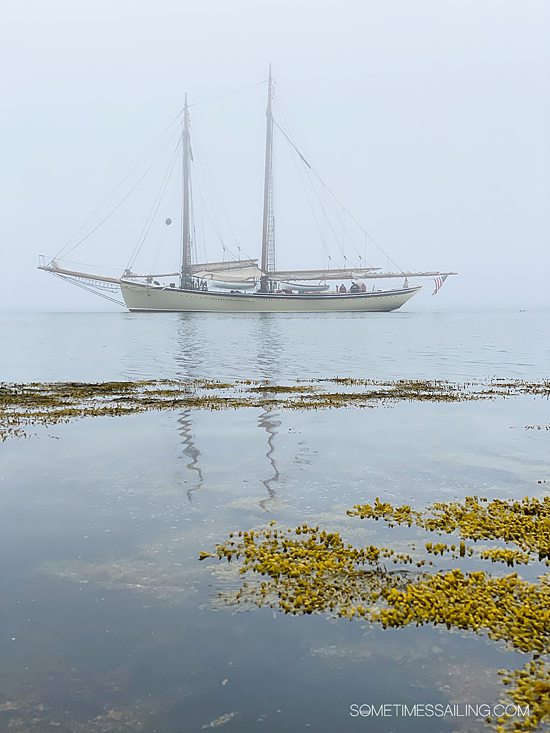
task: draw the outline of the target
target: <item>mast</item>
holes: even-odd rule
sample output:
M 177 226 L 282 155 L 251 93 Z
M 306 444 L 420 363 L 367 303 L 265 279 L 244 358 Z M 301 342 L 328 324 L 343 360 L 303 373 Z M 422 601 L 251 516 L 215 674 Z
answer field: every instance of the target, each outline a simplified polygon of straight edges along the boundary
M 260 292 L 268 292 L 270 279 L 269 275 L 275 268 L 274 214 L 273 199 L 273 118 L 272 109 L 273 83 L 270 63 L 269 69 L 267 106 L 266 113 L 266 138 L 264 184 L 263 219 L 261 270 L 263 274 L 260 279 Z
M 182 288 L 191 286 L 191 247 L 190 224 L 190 146 L 189 115 L 187 93 L 185 93 L 184 115 L 182 135 L 183 159 L 183 194 L 182 243 L 182 254 L 180 286 Z

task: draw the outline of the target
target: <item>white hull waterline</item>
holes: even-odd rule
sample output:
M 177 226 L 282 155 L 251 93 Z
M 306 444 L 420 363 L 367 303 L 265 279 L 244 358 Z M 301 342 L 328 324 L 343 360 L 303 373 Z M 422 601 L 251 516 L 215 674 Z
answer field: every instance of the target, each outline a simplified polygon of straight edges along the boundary
M 420 290 L 422 286 L 384 291 L 377 291 L 353 294 L 292 295 L 286 294 L 256 294 L 206 292 L 189 289 L 165 288 L 121 281 L 120 286 L 122 295 L 127 308 L 132 311 L 262 313 L 313 313 L 336 312 L 388 312 L 398 309 Z

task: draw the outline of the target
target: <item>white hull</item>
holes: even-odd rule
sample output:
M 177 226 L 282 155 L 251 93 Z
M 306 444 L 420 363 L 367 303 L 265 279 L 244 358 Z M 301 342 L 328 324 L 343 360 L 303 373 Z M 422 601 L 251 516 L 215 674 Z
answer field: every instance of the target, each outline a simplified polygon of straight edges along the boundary
M 333 294 L 307 295 L 226 293 L 153 287 L 148 285 L 120 282 L 121 292 L 126 305 L 130 311 L 201 312 L 247 313 L 251 312 L 300 313 L 327 312 L 386 312 L 398 309 L 422 288 L 421 287 L 351 294 Z

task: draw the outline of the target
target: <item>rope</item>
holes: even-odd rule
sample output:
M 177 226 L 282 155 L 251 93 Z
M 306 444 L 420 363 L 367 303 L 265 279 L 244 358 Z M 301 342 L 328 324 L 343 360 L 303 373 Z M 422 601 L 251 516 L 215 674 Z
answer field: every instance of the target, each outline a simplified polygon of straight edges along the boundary
M 92 264 L 87 262 L 77 261 L 64 259 L 64 263 L 67 264 L 80 265 L 100 270 L 104 270 L 107 272 L 111 272 L 120 270 L 124 268 L 117 266 L 108 266 Z
M 214 199 L 216 198 L 222 213 L 233 244 L 239 248 L 240 246 L 236 235 L 228 212 L 221 195 L 217 186 L 209 164 L 204 154 L 204 149 L 197 137 L 195 132 L 194 137 L 196 156 L 199 169 L 203 175 L 197 181 L 198 185 L 203 188 L 207 200 L 199 190 L 200 199 L 206 210 L 206 214 L 213 226 L 216 234 L 222 246 L 226 246 L 224 238 L 222 234 L 220 223 L 216 214 L 216 207 Z M 241 248 L 241 250 L 247 258 L 253 259 L 250 255 Z M 208 206 L 211 208 L 211 213 L 207 210 Z
M 191 178 L 189 182 L 190 202 L 190 208 L 191 230 L 191 235 L 190 233 L 191 241 L 192 255 L 196 263 L 198 261 L 197 254 L 197 245 L 196 228 L 194 206 L 194 197 L 192 181 Z
M 179 138 L 176 146 L 169 163 L 168 169 L 155 198 L 152 206 L 148 214 L 143 228 L 139 236 L 127 266 L 129 269 L 133 265 L 142 248 L 150 230 L 163 198 L 177 160 L 178 151 L 181 144 L 181 138 Z
M 211 97 L 203 99 L 188 105 L 189 107 L 193 107 L 213 101 L 228 96 L 239 93 L 248 89 L 258 86 L 266 84 L 268 80 L 263 80 L 261 81 L 252 83 L 242 87 Z
M 87 286 L 82 283 L 80 283 L 69 277 L 62 275 L 58 273 L 51 273 L 69 283 L 81 288 L 99 297 L 101 297 L 124 307 L 125 303 L 124 302 L 100 292 L 92 286 Z
M 351 213 L 337 196 L 328 186 L 315 168 L 309 162 L 294 142 L 281 126 L 274 120 L 274 124 L 310 171 L 316 177 L 323 187 L 339 205 L 345 213 L 356 225 L 363 233 L 386 257 L 400 272 L 405 272 L 389 255 L 376 240 Z M 286 118 L 280 102 L 278 102 L 284 117 Z
M 343 241 L 341 242 L 328 216 L 324 202 L 325 198 L 325 191 L 329 190 L 322 187 L 323 195 L 322 201 L 307 170 L 306 173 L 312 190 L 317 200 L 323 217 L 327 224 L 344 259 L 344 267 L 348 267 L 347 258 Z M 303 163 L 304 163 L 307 169 L 313 171 L 312 167 L 304 155 L 282 127 L 274 119 L 274 123 Z M 336 215 L 342 226 L 342 232 L 350 242 L 361 262 L 362 258 L 354 242 L 345 225 L 343 218 L 339 216 L 335 206 Z M 285 111 L 283 104 L 279 99 L 275 99 L 276 103 L 281 113 L 283 119 L 290 133 L 296 137 Z M 329 251 L 322 231 L 321 236 L 327 255 Z M 309 197 L 306 191 L 305 187 L 302 182 L 303 189 L 309 202 Z M 314 214 L 314 219 L 317 221 Z
M 157 162 L 160 156 L 164 151 L 175 136 L 176 135 L 172 135 L 155 160 L 150 165 L 138 180 L 114 208 L 87 234 L 78 241 L 69 249 L 64 252 L 64 256 L 73 251 L 81 244 L 85 241 L 107 221 L 122 205 L 140 184 Z M 54 259 L 60 259 L 62 250 Z
M 72 242 L 82 231 L 104 205 L 118 190 L 154 148 L 157 144 L 166 134 L 173 125 L 181 116 L 183 109 L 178 114 L 155 140 L 138 160 L 123 177 L 115 187 L 102 201 L 86 219 L 79 228 L 67 241 L 55 257 L 55 259 L 61 258 L 64 254 L 68 254 L 74 247 L 67 251 L 66 250 Z

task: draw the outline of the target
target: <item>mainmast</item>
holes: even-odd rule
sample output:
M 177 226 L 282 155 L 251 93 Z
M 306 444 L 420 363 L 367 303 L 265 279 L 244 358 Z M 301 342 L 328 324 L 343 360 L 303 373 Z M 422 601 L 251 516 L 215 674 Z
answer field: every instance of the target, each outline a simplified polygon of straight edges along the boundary
M 182 288 L 191 286 L 191 247 L 190 224 L 190 160 L 191 156 L 190 147 L 189 117 L 187 93 L 185 93 L 184 115 L 182 136 L 183 158 L 183 213 L 182 228 L 183 232 L 182 247 L 182 256 L 180 286 Z
M 263 219 L 262 242 L 262 248 L 260 288 L 260 292 L 268 292 L 270 279 L 269 273 L 275 270 L 274 212 L 273 199 L 273 119 L 272 108 L 273 86 L 270 63 L 268 83 L 268 95 L 266 115 L 266 139 L 264 185 Z

